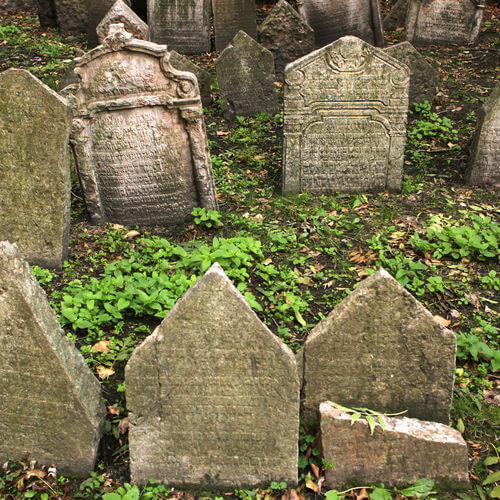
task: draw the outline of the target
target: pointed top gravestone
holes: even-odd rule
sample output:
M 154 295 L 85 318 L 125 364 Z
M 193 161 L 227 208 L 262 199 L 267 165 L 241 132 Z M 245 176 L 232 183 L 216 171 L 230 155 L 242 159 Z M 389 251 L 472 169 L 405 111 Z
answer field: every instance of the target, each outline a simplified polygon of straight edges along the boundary
M 297 0 L 298 11 L 313 29 L 317 47 L 321 47 L 330 43 L 343 36 L 355 36 L 373 45 L 384 46 L 384 37 L 378 0 Z
M 131 478 L 134 482 L 145 483 L 152 477 L 170 485 L 218 488 L 252 487 L 267 484 L 271 481 L 285 481 L 290 488 L 297 483 L 297 452 L 299 401 L 299 385 L 296 363 L 292 353 L 259 319 L 219 265 L 215 263 L 206 273 L 177 303 L 150 337 L 134 351 L 126 367 L 127 403 L 130 424 L 129 433 Z
M 89 0 L 89 11 L 87 29 L 87 35 L 88 47 L 89 49 L 94 47 L 99 43 L 98 36 L 96 32 L 97 27 L 104 17 L 117 3 L 115 0 Z M 129 9 L 130 0 L 120 0 L 120 3 L 125 4 Z M 123 22 L 122 20 L 117 22 Z
M 273 53 L 275 64 L 276 74 L 282 77 L 285 66 L 290 62 L 314 50 L 314 31 L 286 0 L 280 0 L 258 29 L 258 37 L 259 41 L 262 45 Z
M 445 328 L 409 293 L 385 270 L 381 269 L 366 279 L 323 320 L 312 330 L 298 356 L 303 358 L 303 384 L 304 406 L 308 414 L 316 415 L 321 402 L 329 400 L 348 407 L 364 407 L 383 413 L 409 412 L 405 416 L 448 424 L 455 372 L 456 339 L 455 334 Z
M 387 15 L 383 20 L 383 26 L 385 30 L 395 30 L 399 27 L 403 27 L 405 25 L 405 21 L 408 8 L 409 0 L 397 0 Z
M 169 49 L 174 49 L 187 54 L 197 54 L 210 51 L 210 0 L 148 0 L 148 21 L 151 41 L 168 45 Z
M 55 7 L 59 26 L 62 31 L 72 31 L 86 33 L 89 19 L 89 14 L 90 0 L 55 0 Z
M 81 355 L 62 330 L 44 292 L 38 284 L 27 263 L 21 259 L 16 246 L 6 242 L 0 242 L 0 316 L 2 323 L 0 330 L 0 342 L 2 346 L 0 361 L 0 462 L 4 463 L 7 459 L 20 460 L 29 453 L 29 458 L 48 465 L 54 464 L 59 472 L 84 476 L 93 470 L 98 448 L 105 411 L 101 398 L 100 384 L 90 371 Z
M 70 225 L 70 168 L 68 152 L 68 143 L 71 120 L 69 109 L 65 100 L 26 70 L 10 69 L 0 74 L 0 239 L 7 239 L 18 244 L 23 256 L 31 263 L 51 268 L 61 268 L 64 260 L 67 256 Z
M 95 29 L 99 43 L 102 43 L 109 33 L 109 29 L 112 24 L 123 23 L 126 31 L 132 34 L 135 38 L 140 39 L 147 40 L 149 36 L 149 30 L 147 24 L 122 0 L 116 0 L 112 6 L 102 19 Z
M 243 31 L 253 38 L 257 39 L 256 22 L 256 11 L 255 0 L 212 0 L 212 5 L 214 20 L 214 25 L 215 47 L 218 52 L 222 52 L 229 44 L 240 30 Z
M 278 108 L 275 85 L 274 60 L 272 53 L 257 42 L 243 31 L 239 31 L 230 44 L 224 50 L 215 62 L 217 78 L 222 96 L 226 102 L 227 112 L 230 116 L 238 115 L 249 116 L 262 112 L 276 113 Z

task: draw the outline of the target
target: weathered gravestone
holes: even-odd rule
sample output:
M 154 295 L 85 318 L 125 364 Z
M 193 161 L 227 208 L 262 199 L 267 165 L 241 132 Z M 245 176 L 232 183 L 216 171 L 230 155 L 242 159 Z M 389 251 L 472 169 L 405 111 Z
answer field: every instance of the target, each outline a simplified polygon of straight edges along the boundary
M 355 37 L 344 37 L 289 64 L 285 69 L 284 124 L 284 163 L 283 192 L 288 193 L 307 191 L 325 194 L 337 191 L 352 192 L 394 190 L 400 189 L 402 173 L 408 103 L 409 71 L 407 67 L 390 56 Z
M 297 4 L 299 12 L 313 29 L 317 46 L 321 47 L 332 42 L 343 36 L 350 35 L 358 37 L 373 45 L 384 46 L 384 37 L 378 0 L 298 0 Z
M 218 264 L 214 264 L 200 280 L 181 298 L 150 337 L 134 351 L 126 368 L 127 402 L 130 424 L 129 433 L 131 477 L 134 482 L 145 483 L 152 477 L 170 485 L 218 488 L 250 487 L 267 484 L 271 481 L 285 481 L 289 487 L 297 483 L 297 447 L 299 415 L 299 384 L 296 364 L 292 352 L 261 322 Z
M 50 268 L 62 268 L 63 261 L 67 257 L 70 222 L 70 168 L 68 150 L 68 143 L 71 119 L 67 102 L 26 70 L 10 69 L 0 74 L 0 240 L 7 239 L 18 244 L 23 256 L 31 263 Z
M 253 38 L 257 39 L 256 16 L 256 11 L 255 0 L 212 0 L 212 7 L 214 19 L 214 25 L 215 47 L 218 52 L 222 52 L 240 30 L 243 31 Z
M 170 65 L 167 47 L 135 39 L 123 29 L 123 25 L 112 25 L 111 35 L 104 40 L 103 44 L 85 55 L 76 63 L 75 72 L 80 78 L 79 84 L 67 87 L 66 92 L 71 91 L 74 114 L 71 142 L 74 150 L 77 169 L 83 186 L 87 205 L 92 221 L 96 223 L 110 221 L 122 224 L 172 224 L 187 219 L 195 205 L 217 210 L 217 202 L 197 82 L 193 74 L 176 70 Z
M 59 26 L 62 31 L 72 31 L 86 33 L 88 24 L 90 0 L 55 0 L 55 4 L 57 19 Z
M 55 0 L 38 0 L 38 15 L 41 27 L 44 28 L 53 27 L 57 27 L 58 25 L 55 3 Z
M 273 53 L 275 64 L 276 74 L 282 77 L 285 66 L 290 62 L 314 50 L 314 31 L 286 0 L 280 0 L 273 9 L 269 15 L 258 28 L 258 37 L 259 41 L 262 45 Z
M 409 0 L 397 0 L 397 1 L 383 20 L 383 28 L 386 30 L 394 30 L 405 25 L 406 14 L 407 14 Z
M 352 415 L 334 408 L 328 401 L 320 404 L 322 449 L 326 462 L 333 462 L 336 466 L 325 471 L 326 483 L 330 488 L 340 488 L 354 479 L 368 484 L 381 482 L 388 486 L 413 483 L 422 478 L 427 478 L 445 482 L 445 484 L 468 483 L 468 460 L 467 445 L 459 431 L 443 424 L 407 418 L 398 418 L 382 417 L 385 423 L 384 429 L 377 423 L 372 435 L 368 421 L 362 418 L 353 423 L 351 419 Z
M 414 44 L 441 43 L 474 44 L 478 37 L 483 17 L 485 5 L 475 0 L 409 0 L 409 4 L 405 24 L 407 40 Z
M 105 414 L 99 383 L 89 370 L 83 358 L 62 330 L 45 294 L 38 284 L 26 262 L 22 260 L 16 246 L 6 242 L 0 242 L 0 316 L 2 323 L 0 330 L 0 342 L 2 346 L 2 355 L 0 359 L 0 458 L 2 464 L 9 459 L 20 460 L 28 454 L 30 458 L 45 464 L 55 464 L 59 472 L 85 476 L 93 470 Z
M 116 1 L 105 15 L 104 15 L 95 29 L 96 36 L 99 43 L 102 43 L 109 33 L 110 26 L 114 24 L 123 24 L 126 31 L 132 34 L 135 38 L 147 40 L 149 37 L 149 32 L 148 25 L 122 0 L 116 0 Z
M 416 102 L 421 103 L 428 100 L 431 104 L 436 94 L 437 86 L 439 82 L 439 74 L 413 46 L 408 42 L 403 42 L 384 49 L 386 53 L 403 63 L 410 69 L 409 103 L 412 104 Z
M 212 102 L 210 79 L 210 74 L 199 66 L 195 64 L 188 58 L 179 54 L 175 51 L 171 51 L 169 61 L 173 67 L 181 71 L 186 71 L 194 74 L 197 79 L 201 98 L 203 106 L 209 106 Z
M 224 50 L 215 62 L 217 77 L 221 94 L 225 101 L 228 115 L 232 116 L 236 115 L 249 116 L 254 115 L 260 112 L 276 113 L 278 108 L 275 84 L 274 61 L 272 53 L 257 42 L 243 31 L 239 31 L 231 43 Z
M 167 43 L 169 48 L 182 51 L 187 54 L 196 54 L 210 51 L 210 0 L 148 0 L 148 23 L 150 31 L 150 39 L 157 43 Z
M 470 156 L 468 174 L 468 183 L 488 187 L 500 192 L 500 83 L 498 83 L 480 110 Z
M 385 270 L 381 269 L 365 280 L 322 321 L 312 330 L 298 356 L 303 362 L 303 381 L 304 407 L 310 415 L 317 414 L 320 402 L 330 400 L 348 407 L 364 407 L 381 412 L 395 413 L 407 410 L 409 417 L 448 424 L 455 370 L 456 339 L 454 334 L 445 328 L 409 293 Z
M 4 15 L 7 14 L 11 14 L 21 12 L 30 12 L 36 9 L 36 0 L 0 0 L 0 14 Z
M 68 86 L 79 82 L 79 78 L 74 71 L 78 58 L 82 57 L 86 53 L 82 50 L 76 49 L 75 57 L 68 65 L 63 75 L 57 83 L 56 89 L 59 94 L 64 94 L 63 90 Z

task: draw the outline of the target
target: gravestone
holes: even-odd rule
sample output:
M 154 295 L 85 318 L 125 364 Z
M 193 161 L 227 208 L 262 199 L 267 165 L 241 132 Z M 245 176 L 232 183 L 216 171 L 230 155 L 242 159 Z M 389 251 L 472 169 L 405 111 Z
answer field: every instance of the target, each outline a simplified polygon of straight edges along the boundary
M 243 31 L 253 38 L 257 39 L 256 16 L 256 11 L 255 0 L 212 0 L 212 6 L 214 21 L 214 25 L 215 47 L 218 52 L 221 52 L 228 46 L 239 31 Z
M 285 481 L 290 488 L 297 484 L 297 468 L 299 409 L 299 384 L 296 364 L 292 352 L 261 322 L 218 264 L 214 264 L 200 280 L 179 300 L 156 330 L 132 354 L 125 371 L 130 428 L 129 432 L 131 477 L 133 482 L 145 484 L 151 477 L 173 486 L 191 486 L 214 489 L 265 485 L 272 481 Z
M 405 24 L 406 15 L 407 13 L 409 0 L 397 0 L 397 1 L 383 20 L 383 28 L 386 30 L 395 30 L 399 27 L 403 27 Z
M 281 79 L 286 64 L 314 50 L 314 31 L 286 0 L 280 0 L 258 29 L 258 40 L 263 46 L 272 52 L 274 58 L 276 73 Z
M 55 6 L 59 28 L 65 32 L 71 31 L 83 33 L 86 33 L 89 19 L 89 14 L 90 0 L 55 0 Z
M 202 113 L 202 107 L 196 78 L 193 74 L 176 70 L 170 64 L 166 46 L 132 38 L 121 25 L 112 25 L 110 34 L 101 45 L 78 60 L 75 70 L 80 82 L 65 89 L 72 92 L 73 122 L 71 141 L 75 155 L 76 165 L 83 187 L 88 211 L 94 223 L 113 222 L 126 225 L 160 225 L 178 223 L 189 218 L 193 207 L 200 206 L 210 209 L 217 209 L 217 201 Z
M 58 25 L 55 3 L 55 0 L 37 0 L 38 14 L 40 25 L 43 28 L 57 27 Z
M 18 244 L 22 254 L 30 263 L 60 270 L 68 252 L 68 241 L 70 226 L 70 168 L 68 150 L 68 143 L 71 121 L 69 109 L 64 99 L 25 70 L 10 69 L 0 74 L 0 240 L 7 239 Z
M 9 459 L 20 460 L 28 454 L 31 459 L 47 465 L 54 464 L 60 473 L 86 476 L 93 470 L 105 414 L 99 383 L 89 370 L 84 359 L 62 330 L 44 292 L 38 284 L 27 263 L 21 258 L 16 246 L 6 242 L 0 242 L 0 316 L 2 323 L 0 334 L 2 353 L 0 360 L 0 442 L 0 460 L 2 464 Z
M 348 35 L 356 36 L 373 45 L 384 46 L 384 37 L 378 0 L 297 0 L 298 11 L 313 29 L 317 47 L 321 47 L 334 41 L 341 37 Z
M 413 46 L 408 42 L 403 42 L 384 49 L 385 52 L 410 68 L 410 77 L 409 100 L 410 105 L 416 102 L 421 103 L 427 100 L 431 104 L 436 94 L 437 86 L 439 82 L 439 74 Z
M 249 116 L 262 112 L 276 113 L 278 109 L 275 85 L 274 60 L 272 53 L 257 42 L 243 31 L 239 31 L 231 43 L 223 51 L 215 62 L 216 72 L 221 94 L 226 103 L 227 115 L 232 116 L 236 115 Z
M 483 17 L 485 5 L 475 0 L 409 0 L 405 26 L 406 30 L 406 39 L 414 44 L 446 44 L 450 43 L 465 44 L 474 44 L 478 38 Z
M 102 43 L 109 33 L 110 26 L 113 24 L 123 24 L 126 31 L 132 34 L 135 38 L 147 40 L 149 37 L 149 30 L 147 24 L 122 0 L 117 0 L 101 20 L 95 29 L 98 42 Z
M 97 26 L 108 12 L 116 4 L 115 0 L 89 0 L 89 9 L 87 29 L 87 35 L 88 47 L 89 49 L 95 47 L 98 43 L 98 37 L 96 31 Z M 121 4 L 126 2 L 126 6 L 130 6 L 130 0 L 120 0 Z
M 284 163 L 283 192 L 288 193 L 307 191 L 323 194 L 329 194 L 336 191 L 355 192 L 398 190 L 401 184 L 408 104 L 409 71 L 407 67 L 390 56 L 355 37 L 344 37 L 289 64 L 285 70 L 284 115 Z
M 352 480 L 356 480 L 370 484 L 382 482 L 386 486 L 415 483 L 419 479 L 426 478 L 446 482 L 447 484 L 468 483 L 468 460 L 467 445 L 459 431 L 444 424 L 413 419 L 384 417 L 385 430 L 377 423 L 372 435 L 367 420 L 361 418 L 352 424 L 351 415 L 333 407 L 328 401 L 320 404 L 322 450 L 326 461 L 336 465 L 325 471 L 325 481 L 329 488 L 341 488 Z
M 445 328 L 409 293 L 385 270 L 381 269 L 366 279 L 323 320 L 312 330 L 298 355 L 303 364 L 303 381 L 304 407 L 309 415 L 315 415 L 321 402 L 329 400 L 348 407 L 365 407 L 382 413 L 395 413 L 407 410 L 408 417 L 448 424 L 455 372 L 456 336 Z
M 187 54 L 197 54 L 210 51 L 210 0 L 148 0 L 148 23 L 150 31 L 150 39 L 154 42 L 168 44 L 169 49 L 175 49 Z
M 175 51 L 171 51 L 169 61 L 173 67 L 181 71 L 186 71 L 194 74 L 197 79 L 201 98 L 203 106 L 208 106 L 212 104 L 211 88 L 210 81 L 210 74 L 199 66 L 195 64 L 189 59 L 179 54 Z
M 486 101 L 480 109 L 470 156 L 468 170 L 468 182 L 473 185 L 479 185 L 494 189 L 495 191 L 500 192 L 500 84 L 498 83 Z
M 0 0 L 0 14 L 4 15 L 9 14 L 13 14 L 21 12 L 33 12 L 36 8 L 36 0 Z

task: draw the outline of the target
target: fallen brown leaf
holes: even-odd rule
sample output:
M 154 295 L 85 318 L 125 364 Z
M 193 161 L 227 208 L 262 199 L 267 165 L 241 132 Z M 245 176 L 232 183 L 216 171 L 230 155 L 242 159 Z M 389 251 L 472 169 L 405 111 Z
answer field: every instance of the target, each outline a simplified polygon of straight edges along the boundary
M 114 369 L 112 368 L 106 367 L 101 365 L 96 368 L 97 373 L 99 378 L 103 379 L 107 378 L 115 373 Z
M 103 353 L 109 353 L 110 351 L 109 345 L 109 341 L 105 340 L 102 340 L 93 345 L 91 348 L 92 351 Z

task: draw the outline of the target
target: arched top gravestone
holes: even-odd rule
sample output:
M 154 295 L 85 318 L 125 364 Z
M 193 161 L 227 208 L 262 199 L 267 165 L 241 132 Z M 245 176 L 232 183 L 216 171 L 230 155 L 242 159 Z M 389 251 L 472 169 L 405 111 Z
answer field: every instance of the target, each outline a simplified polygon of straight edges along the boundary
M 297 483 L 297 468 L 299 409 L 299 385 L 296 362 L 290 349 L 263 324 L 218 264 L 214 264 L 198 282 L 179 300 L 156 330 L 135 350 L 126 367 L 127 403 L 130 424 L 129 433 L 131 477 L 134 482 L 145 483 L 152 477 L 171 486 L 198 486 L 215 489 L 267 485 L 271 481 L 285 481 L 290 488 Z
M 93 222 L 100 223 L 107 221 L 123 224 L 165 225 L 179 222 L 188 218 L 195 205 L 217 210 L 217 201 L 202 113 L 202 108 L 197 81 L 194 74 L 173 69 L 166 46 L 135 39 L 123 29 L 123 25 L 112 25 L 111 33 L 100 46 L 78 59 L 75 68 L 80 82 L 65 88 L 65 92 L 70 94 L 74 113 L 71 140 L 75 155 L 77 169 L 84 189 L 87 206 Z

